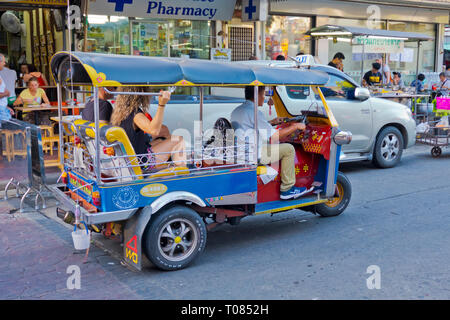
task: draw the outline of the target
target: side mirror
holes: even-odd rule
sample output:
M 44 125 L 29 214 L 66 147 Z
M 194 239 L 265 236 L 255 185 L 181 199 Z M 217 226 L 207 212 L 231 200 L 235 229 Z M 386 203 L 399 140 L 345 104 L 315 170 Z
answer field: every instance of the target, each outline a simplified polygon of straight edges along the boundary
M 371 96 L 370 91 L 366 88 L 357 87 L 355 90 L 355 98 L 359 100 L 364 101 L 370 98 Z

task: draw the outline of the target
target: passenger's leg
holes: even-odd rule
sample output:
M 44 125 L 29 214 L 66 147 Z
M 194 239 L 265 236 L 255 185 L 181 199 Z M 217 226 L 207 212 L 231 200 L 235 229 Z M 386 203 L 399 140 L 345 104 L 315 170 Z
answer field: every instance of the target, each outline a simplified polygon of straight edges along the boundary
M 165 162 L 167 162 L 170 157 L 176 166 L 186 166 L 186 160 L 185 143 L 183 137 L 177 136 L 171 136 L 170 139 L 164 140 L 161 141 L 152 145 L 152 150 L 155 155 L 156 160 L 158 164 Z M 162 153 L 164 154 L 157 154 Z
M 154 141 L 158 141 L 170 139 L 171 135 L 169 130 L 167 126 L 163 125 L 162 126 L 158 135 L 156 136 L 152 136 L 152 140 Z
M 283 192 L 290 190 L 294 186 L 296 181 L 295 172 L 295 149 L 292 145 L 287 143 L 277 144 L 263 145 L 261 149 L 261 156 L 260 163 L 264 165 L 281 161 L 281 168 L 280 172 L 281 178 L 281 182 L 280 191 Z

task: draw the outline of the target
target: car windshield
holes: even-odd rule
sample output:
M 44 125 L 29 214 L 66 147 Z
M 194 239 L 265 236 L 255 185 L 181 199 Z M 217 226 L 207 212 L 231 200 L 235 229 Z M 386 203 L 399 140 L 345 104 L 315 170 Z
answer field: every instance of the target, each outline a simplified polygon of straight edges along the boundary
M 293 115 L 297 115 L 305 110 L 321 112 L 322 103 L 319 94 L 309 87 L 301 86 L 292 86 L 288 87 L 278 87 L 277 90 L 283 96 L 284 89 L 288 99 L 284 101 L 288 112 Z M 340 76 L 333 74 L 329 74 L 330 78 L 325 86 L 320 88 L 326 100 L 332 101 L 333 100 L 354 100 L 354 95 L 356 87 L 354 84 Z

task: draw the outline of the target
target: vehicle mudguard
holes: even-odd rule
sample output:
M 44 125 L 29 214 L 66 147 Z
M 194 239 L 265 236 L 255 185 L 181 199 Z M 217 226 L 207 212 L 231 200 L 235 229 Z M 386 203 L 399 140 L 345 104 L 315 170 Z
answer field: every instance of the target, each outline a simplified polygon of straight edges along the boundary
M 181 191 L 174 191 L 166 194 L 160 197 L 148 206 L 141 209 L 125 222 L 123 234 L 123 258 L 125 263 L 129 266 L 138 270 L 142 270 L 142 261 L 143 257 L 142 252 L 142 243 L 146 227 L 150 220 L 152 215 L 158 212 L 160 209 L 169 204 L 179 201 L 191 202 L 202 207 L 206 206 L 205 202 L 199 197 L 193 193 Z

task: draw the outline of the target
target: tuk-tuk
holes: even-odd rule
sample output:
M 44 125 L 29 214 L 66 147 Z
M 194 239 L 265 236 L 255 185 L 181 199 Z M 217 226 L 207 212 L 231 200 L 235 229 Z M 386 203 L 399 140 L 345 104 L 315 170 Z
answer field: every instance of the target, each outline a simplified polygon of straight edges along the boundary
M 144 253 L 155 266 L 164 270 L 176 270 L 188 266 L 205 248 L 208 230 L 223 223 L 238 224 L 242 218 L 261 214 L 276 213 L 298 208 L 326 217 L 337 216 L 345 210 L 351 198 L 351 184 L 344 174 L 338 171 L 341 145 L 351 142 L 351 133 L 340 131 L 320 88 L 328 82 L 328 74 L 299 67 L 285 68 L 266 66 L 254 66 L 189 59 L 59 52 L 51 59 L 51 70 L 58 88 L 60 156 L 63 167 L 62 182 L 51 189 L 73 218 L 64 220 L 76 225 L 84 222 L 92 232 L 101 232 L 108 236 L 112 234 L 120 235 L 123 240 L 123 259 L 129 266 L 141 270 Z M 99 122 L 99 87 L 117 87 L 113 94 L 159 95 L 160 89 L 168 88 L 198 88 L 198 109 L 189 105 L 199 117 L 198 128 L 192 147 L 185 150 L 190 166 L 181 170 L 167 163 L 167 168 L 154 172 L 143 171 L 142 155 L 136 155 L 124 129 Z M 296 186 L 308 188 L 308 193 L 295 200 L 280 200 L 279 164 L 263 166 L 258 163 L 257 112 L 258 102 L 255 98 L 255 138 L 237 139 L 231 127 L 225 132 L 215 127 L 215 140 L 205 134 L 202 124 L 205 91 L 212 87 L 242 88 L 250 86 L 255 87 L 255 97 L 259 86 L 271 87 L 271 97 L 278 117 L 285 118 L 282 126 L 292 121 L 306 123 L 306 130 L 291 135 L 282 142 L 291 143 L 295 148 Z M 64 121 L 62 114 L 63 92 L 93 94 L 95 123 L 82 120 Z M 288 112 L 276 90 L 277 86 L 307 87 L 320 97 L 322 104 L 315 102 L 308 111 L 295 116 Z M 153 88 L 155 93 L 122 93 L 119 88 L 127 86 L 145 86 Z

